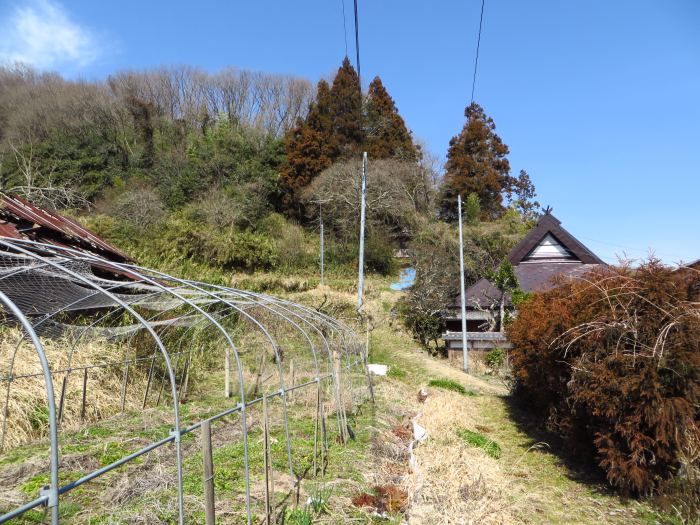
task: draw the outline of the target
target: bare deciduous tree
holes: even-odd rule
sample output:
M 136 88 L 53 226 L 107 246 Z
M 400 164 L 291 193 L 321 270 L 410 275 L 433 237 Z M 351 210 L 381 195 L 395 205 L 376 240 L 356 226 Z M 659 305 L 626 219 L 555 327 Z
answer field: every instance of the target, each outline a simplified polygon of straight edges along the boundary
M 53 175 L 54 167 L 47 173 L 42 173 L 34 159 L 33 144 L 30 144 L 26 153 L 17 148 L 14 144 L 10 143 L 10 147 L 19 172 L 24 179 L 22 184 L 3 189 L 12 194 L 20 196 L 33 203 L 43 207 L 55 210 L 79 207 L 88 207 L 89 203 L 82 194 L 66 186 L 58 186 L 54 184 Z M 0 161 L 0 170 L 3 165 Z
M 415 162 L 388 159 L 370 162 L 367 189 L 367 220 L 369 226 L 381 225 L 387 228 L 397 237 L 410 237 L 415 228 L 420 217 L 429 213 L 432 200 L 432 193 L 426 180 L 426 174 L 423 168 Z M 357 162 L 341 162 L 334 165 L 315 178 L 303 195 L 307 203 L 324 202 L 324 219 L 328 226 L 342 234 L 351 234 L 357 230 L 360 201 L 360 176 L 361 164 Z M 316 206 L 309 206 L 315 214 Z

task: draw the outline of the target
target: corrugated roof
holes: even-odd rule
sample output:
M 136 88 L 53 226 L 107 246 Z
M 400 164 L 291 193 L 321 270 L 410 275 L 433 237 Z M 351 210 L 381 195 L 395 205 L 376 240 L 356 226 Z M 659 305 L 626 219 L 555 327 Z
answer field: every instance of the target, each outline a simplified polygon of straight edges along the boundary
M 0 192 L 0 236 L 18 239 L 27 239 L 44 243 L 67 247 L 92 253 L 113 261 L 120 262 L 131 261 L 131 257 L 83 227 L 74 220 L 38 207 L 21 198 Z

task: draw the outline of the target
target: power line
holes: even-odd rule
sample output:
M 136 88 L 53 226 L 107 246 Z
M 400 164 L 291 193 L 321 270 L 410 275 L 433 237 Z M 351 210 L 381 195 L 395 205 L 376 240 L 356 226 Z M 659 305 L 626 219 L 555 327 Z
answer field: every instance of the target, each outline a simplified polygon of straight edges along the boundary
M 482 28 L 484 8 L 485 0 L 482 0 L 481 12 L 477 44 L 473 77 L 471 96 L 471 103 L 475 102 L 474 101 L 475 83 L 476 79 L 478 62 L 479 56 L 480 43 Z
M 344 33 L 345 55 L 346 58 L 348 55 L 347 32 L 346 26 L 345 5 L 344 0 L 341 0 L 342 4 L 343 25 Z
M 360 65 L 360 58 L 359 35 L 359 31 L 358 8 L 358 0 L 354 0 L 354 12 L 355 34 L 356 56 L 356 62 L 360 94 L 361 96 L 362 90 L 361 84 Z

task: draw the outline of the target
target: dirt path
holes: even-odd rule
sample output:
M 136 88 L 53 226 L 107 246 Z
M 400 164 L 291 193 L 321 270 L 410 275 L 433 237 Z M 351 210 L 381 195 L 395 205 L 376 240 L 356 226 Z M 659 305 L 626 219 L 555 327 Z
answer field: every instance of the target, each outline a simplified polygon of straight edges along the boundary
M 571 469 L 559 453 L 539 436 L 540 425 L 533 425 L 526 412 L 515 408 L 505 385 L 490 377 L 466 374 L 445 360 L 432 357 L 418 347 L 393 314 L 396 303 L 402 294 L 390 291 L 387 283 L 370 279 L 367 290 L 366 309 L 372 319 L 370 362 L 390 365 L 389 376 L 375 378 L 377 433 L 372 443 L 369 462 L 362 467 L 364 482 L 368 487 L 389 483 L 400 485 L 408 494 L 408 506 L 402 518 L 395 516 L 390 523 L 415 525 L 452 524 L 584 524 L 654 525 L 673 522 L 660 516 L 646 503 L 623 500 L 608 490 L 602 479 Z M 408 469 L 409 458 L 405 456 L 406 444 L 396 440 L 396 428 L 411 429 L 411 418 L 427 430 L 428 438 L 415 447 L 415 469 Z M 427 386 L 431 379 L 450 379 L 476 394 L 471 396 Z M 339 303 L 354 301 L 351 291 L 325 289 L 313 293 L 326 295 Z M 477 433 L 491 451 L 498 445 L 499 454 L 490 455 L 482 448 L 469 443 L 467 431 Z M 428 398 L 424 404 L 418 403 L 417 394 L 421 387 L 428 387 Z
M 506 387 L 496 381 L 464 373 L 444 360 L 431 357 L 421 350 L 401 328 L 376 309 L 378 321 L 372 336 L 372 361 L 391 366 L 389 377 L 376 379 L 378 404 L 389 413 L 418 416 L 417 422 L 428 431 L 428 439 L 415 448 L 417 469 L 404 477 L 402 484 L 409 494 L 410 505 L 405 520 L 411 525 L 434 524 L 503 524 L 516 523 L 539 524 L 651 524 L 664 522 L 648 505 L 634 501 L 624 501 L 609 491 L 600 479 L 585 481 L 582 473 L 571 470 L 549 444 L 539 442 L 527 432 L 522 416 L 511 404 Z M 431 379 L 452 379 L 478 395 L 468 396 L 431 387 L 425 404 L 419 404 L 416 393 Z M 499 445 L 500 457 L 491 457 L 481 448 L 470 445 L 460 433 L 465 430 L 476 432 Z M 390 297 L 380 294 L 385 311 Z

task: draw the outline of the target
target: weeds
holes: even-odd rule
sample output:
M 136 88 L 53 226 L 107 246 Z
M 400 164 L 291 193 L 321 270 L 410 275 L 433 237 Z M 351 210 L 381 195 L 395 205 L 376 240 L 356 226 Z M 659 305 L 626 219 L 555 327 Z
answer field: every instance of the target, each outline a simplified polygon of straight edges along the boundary
M 433 387 L 439 388 L 447 390 L 454 391 L 466 396 L 477 396 L 477 394 L 471 390 L 467 390 L 464 386 L 453 380 L 445 379 L 433 379 L 429 381 L 428 386 Z
M 329 508 L 329 501 L 332 495 L 332 487 L 319 486 L 313 491 L 308 500 L 308 505 L 314 514 L 320 514 L 328 512 Z
M 291 509 L 287 508 L 284 513 L 282 521 L 283 525 L 311 525 L 313 520 L 312 512 L 307 508 L 297 508 Z
M 501 458 L 501 449 L 498 444 L 486 436 L 477 432 L 471 431 L 465 428 L 459 427 L 456 431 L 458 436 L 468 443 L 470 445 L 482 449 L 489 456 L 495 459 Z
M 395 366 L 391 366 L 387 374 L 388 377 L 396 379 L 405 379 L 407 375 L 405 370 Z
M 484 358 L 484 361 L 487 366 L 493 370 L 497 370 L 501 368 L 504 364 L 506 359 L 506 353 L 504 349 L 497 347 L 487 352 Z

